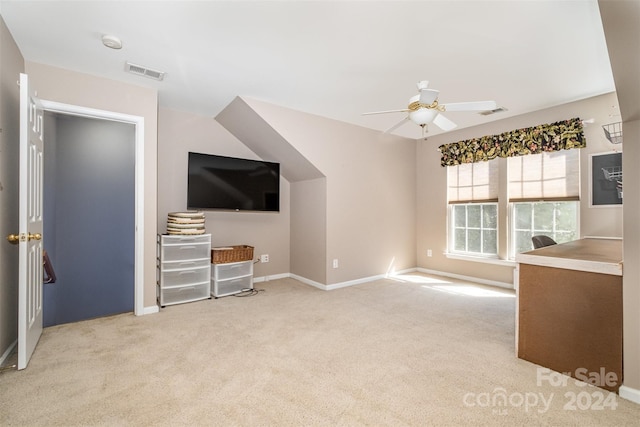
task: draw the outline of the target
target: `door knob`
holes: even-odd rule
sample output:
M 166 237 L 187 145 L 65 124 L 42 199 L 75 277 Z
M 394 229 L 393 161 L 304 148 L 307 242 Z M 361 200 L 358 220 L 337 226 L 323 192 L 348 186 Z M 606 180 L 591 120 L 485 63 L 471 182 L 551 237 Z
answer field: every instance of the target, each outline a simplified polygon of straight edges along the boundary
M 21 241 L 37 240 L 41 240 L 43 236 L 39 233 L 32 234 L 30 233 L 28 234 L 11 234 L 7 236 L 7 239 L 10 243 L 15 244 L 19 243 Z

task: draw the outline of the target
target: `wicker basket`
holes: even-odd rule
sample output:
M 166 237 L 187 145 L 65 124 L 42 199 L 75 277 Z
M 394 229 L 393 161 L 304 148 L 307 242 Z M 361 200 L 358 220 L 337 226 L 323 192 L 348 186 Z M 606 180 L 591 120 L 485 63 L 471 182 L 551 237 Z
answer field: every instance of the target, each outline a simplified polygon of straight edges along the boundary
M 248 261 L 253 259 L 253 255 L 254 247 L 246 245 L 236 245 L 238 246 L 216 247 L 211 249 L 212 263 L 216 264 L 223 263 L 231 263 L 235 262 Z

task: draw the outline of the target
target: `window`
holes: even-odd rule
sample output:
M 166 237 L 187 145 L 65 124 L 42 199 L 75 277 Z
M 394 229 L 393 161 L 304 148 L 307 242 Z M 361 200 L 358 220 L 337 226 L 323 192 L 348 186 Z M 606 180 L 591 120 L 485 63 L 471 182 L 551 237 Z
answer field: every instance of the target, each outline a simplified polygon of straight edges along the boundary
M 468 204 L 457 204 L 453 205 L 451 210 L 452 234 L 450 241 L 452 242 L 452 252 L 461 253 L 466 253 L 480 255 L 497 255 L 497 203 L 470 203 Z
M 512 223 L 513 249 L 511 257 L 518 253 L 533 250 L 531 238 L 536 235 L 547 235 L 559 243 L 578 239 L 578 217 L 579 201 L 566 201 L 564 202 L 529 202 L 513 203 Z
M 533 249 L 532 236 L 540 234 L 547 235 L 559 243 L 579 239 L 580 183 L 580 150 L 572 149 L 513 157 L 501 161 L 497 159 L 447 167 L 448 191 L 448 252 L 453 255 L 493 258 L 499 257 L 513 259 L 515 254 Z M 507 247 L 499 248 L 499 235 L 507 235 Z M 498 212 L 509 212 L 508 217 L 501 218 Z M 499 169 L 506 166 L 501 174 Z
M 579 235 L 578 215 L 579 209 L 579 150 L 574 149 L 508 158 L 509 199 L 511 215 L 510 246 L 509 258 L 514 258 L 515 254 L 534 249 L 530 237 L 541 234 L 547 235 L 559 243 L 577 239 Z
M 479 162 L 447 167 L 448 178 L 449 224 L 449 252 L 477 256 L 497 256 L 498 250 L 498 162 Z
M 579 157 L 580 151 L 576 149 L 548 152 L 508 158 L 509 196 L 510 202 L 518 201 L 563 200 L 579 200 Z

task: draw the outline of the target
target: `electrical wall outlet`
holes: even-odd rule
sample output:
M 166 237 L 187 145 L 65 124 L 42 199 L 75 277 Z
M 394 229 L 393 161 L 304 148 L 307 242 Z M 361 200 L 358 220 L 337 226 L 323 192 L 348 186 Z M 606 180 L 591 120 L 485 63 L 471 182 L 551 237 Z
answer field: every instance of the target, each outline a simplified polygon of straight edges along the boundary
M 432 257 L 432 250 L 430 249 L 427 250 L 427 255 L 428 257 Z
M 338 259 L 333 259 L 333 268 L 336 269 L 340 266 L 339 265 Z
M 269 261 L 269 256 L 268 254 L 264 254 L 260 256 L 260 262 L 263 263 L 268 263 Z

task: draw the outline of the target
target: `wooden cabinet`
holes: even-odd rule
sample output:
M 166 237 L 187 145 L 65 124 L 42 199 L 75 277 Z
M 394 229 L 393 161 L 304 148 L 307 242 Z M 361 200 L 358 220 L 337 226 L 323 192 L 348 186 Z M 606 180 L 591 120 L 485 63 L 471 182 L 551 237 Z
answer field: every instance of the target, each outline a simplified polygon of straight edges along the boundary
M 210 258 L 211 238 L 210 234 L 189 236 L 185 235 L 158 235 L 157 262 L 158 269 L 157 278 L 157 297 L 160 307 L 211 298 L 211 284 L 210 280 L 211 270 Z
M 622 351 L 622 241 L 605 239 L 582 239 L 577 241 L 551 246 L 520 254 L 516 258 L 518 265 L 516 350 L 518 357 L 581 380 L 592 379 L 591 383 L 616 393 L 623 380 Z

